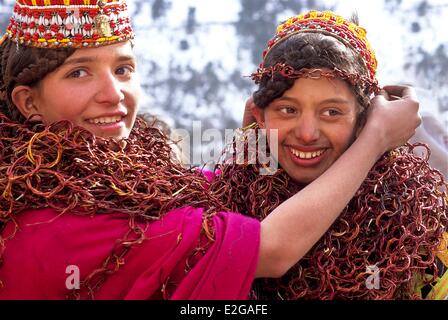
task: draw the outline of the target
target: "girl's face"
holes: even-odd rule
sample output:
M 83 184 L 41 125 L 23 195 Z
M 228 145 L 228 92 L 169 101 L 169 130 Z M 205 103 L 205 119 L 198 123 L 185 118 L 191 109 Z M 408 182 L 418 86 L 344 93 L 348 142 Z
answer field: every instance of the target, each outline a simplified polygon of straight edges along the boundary
M 255 115 L 261 128 L 278 130 L 278 160 L 281 166 L 296 182 L 304 184 L 310 183 L 330 167 L 349 146 L 355 138 L 355 129 L 357 117 L 357 99 L 344 80 L 322 78 L 316 79 L 303 78 L 295 81 L 293 87 L 285 92 L 283 96 L 273 101 L 268 107 L 263 110 L 256 108 Z
M 31 97 L 35 113 L 42 114 L 42 121 L 47 124 L 62 120 L 68 120 L 90 131 L 97 136 L 105 137 L 124 138 L 128 137 L 136 119 L 140 90 L 140 85 L 136 70 L 136 60 L 130 42 L 126 42 L 95 48 L 77 49 L 59 68 L 45 76 L 32 91 Z

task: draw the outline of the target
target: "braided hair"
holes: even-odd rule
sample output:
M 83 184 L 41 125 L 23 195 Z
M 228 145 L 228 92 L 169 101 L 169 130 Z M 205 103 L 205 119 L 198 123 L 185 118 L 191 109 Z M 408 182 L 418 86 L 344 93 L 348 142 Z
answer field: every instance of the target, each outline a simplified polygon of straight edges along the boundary
M 11 95 L 14 88 L 19 85 L 35 86 L 40 80 L 63 64 L 66 59 L 74 53 L 76 49 L 68 48 L 49 49 L 20 46 L 13 42 L 7 39 L 0 46 L 0 113 L 2 113 L 10 119 L 18 122 L 23 123 L 26 119 L 14 105 L 12 101 Z

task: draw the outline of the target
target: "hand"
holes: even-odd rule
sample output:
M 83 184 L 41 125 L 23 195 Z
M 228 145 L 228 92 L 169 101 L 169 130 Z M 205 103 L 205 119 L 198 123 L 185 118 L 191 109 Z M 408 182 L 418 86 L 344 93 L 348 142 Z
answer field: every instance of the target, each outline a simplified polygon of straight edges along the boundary
M 243 116 L 243 121 L 242 126 L 243 128 L 248 126 L 253 123 L 256 122 L 256 118 L 254 117 L 253 112 L 254 108 L 256 108 L 254 101 L 253 103 L 253 98 L 252 96 L 247 99 Z
M 380 93 L 372 99 L 368 117 L 364 130 L 370 133 L 377 135 L 380 140 L 381 154 L 404 144 L 414 135 L 417 128 L 421 123 L 421 118 L 418 112 L 419 108 L 419 102 L 415 92 L 411 87 L 401 86 L 386 86 Z

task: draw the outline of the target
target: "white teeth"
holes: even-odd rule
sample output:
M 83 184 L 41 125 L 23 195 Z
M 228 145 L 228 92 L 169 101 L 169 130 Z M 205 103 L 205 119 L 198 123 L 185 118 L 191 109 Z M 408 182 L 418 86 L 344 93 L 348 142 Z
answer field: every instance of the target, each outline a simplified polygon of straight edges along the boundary
M 291 148 L 290 147 L 291 152 L 297 157 L 303 159 L 310 159 L 315 158 L 321 155 L 325 150 L 321 150 L 313 152 L 301 152 L 295 149 Z
M 107 124 L 114 123 L 118 122 L 122 120 L 122 116 L 115 116 L 113 117 L 102 117 L 93 119 L 89 119 L 88 122 L 94 124 Z
M 299 157 L 299 152 L 297 150 L 293 149 L 291 149 L 292 153 L 297 157 Z

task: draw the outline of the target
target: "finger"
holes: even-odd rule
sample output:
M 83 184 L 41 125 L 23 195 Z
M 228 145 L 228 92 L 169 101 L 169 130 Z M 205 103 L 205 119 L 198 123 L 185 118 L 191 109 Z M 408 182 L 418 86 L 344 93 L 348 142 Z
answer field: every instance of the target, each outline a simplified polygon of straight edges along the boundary
M 387 91 L 389 95 L 400 97 L 404 99 L 408 99 L 418 101 L 417 95 L 415 91 L 412 87 L 408 86 L 398 85 L 387 85 L 389 86 L 384 86 L 383 89 Z
M 405 88 L 405 86 L 399 85 L 387 85 L 382 88 L 382 89 L 388 92 L 389 94 L 397 96 L 402 96 L 403 91 Z
M 405 87 L 405 90 L 404 88 L 402 98 L 405 99 L 409 100 L 418 101 L 417 93 L 415 92 L 414 88 L 410 87 Z
M 383 102 L 388 100 L 389 97 L 387 92 L 385 90 L 381 89 L 379 93 L 372 98 L 371 102 L 373 102 L 379 100 L 379 102 L 383 101 Z
M 383 97 L 384 95 L 384 97 L 386 100 L 390 100 L 390 96 L 386 90 L 382 89 L 381 88 L 380 93 Z

